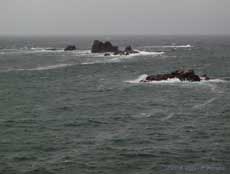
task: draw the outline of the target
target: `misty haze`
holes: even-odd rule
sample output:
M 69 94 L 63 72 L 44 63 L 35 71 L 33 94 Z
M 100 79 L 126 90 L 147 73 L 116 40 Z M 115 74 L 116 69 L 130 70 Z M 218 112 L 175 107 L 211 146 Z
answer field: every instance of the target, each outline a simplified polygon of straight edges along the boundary
M 188 34 L 230 34 L 230 12 L 229 10 L 230 4 L 229 0 L 170 0 L 131 0 L 118 0 L 114 1 L 108 0 L 98 0 L 94 1 L 90 0 L 70 0 L 66 1 L 62 0 L 1 0 L 0 5 L 0 21 L 1 25 L 0 30 L 0 35 L 77 35 L 98 34 L 102 35 L 109 34 L 165 34 L 169 35 Z

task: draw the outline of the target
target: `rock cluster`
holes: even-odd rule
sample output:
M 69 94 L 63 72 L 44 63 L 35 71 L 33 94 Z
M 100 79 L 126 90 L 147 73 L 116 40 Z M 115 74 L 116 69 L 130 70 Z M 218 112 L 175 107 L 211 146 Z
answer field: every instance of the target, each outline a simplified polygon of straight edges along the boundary
M 141 82 L 158 81 L 166 80 L 176 78 L 180 80 L 181 81 L 189 81 L 194 82 L 204 80 L 210 80 L 208 79 L 210 78 L 205 75 L 201 76 L 201 77 L 195 74 L 193 70 L 177 70 L 171 73 L 167 74 L 150 75 L 145 78 L 147 79 L 141 81 Z
M 126 53 L 131 54 L 135 54 L 139 52 L 134 50 L 133 50 L 131 46 L 127 46 L 124 51 Z
M 127 46 L 124 51 L 121 51 L 118 46 L 115 46 L 111 44 L 112 43 L 108 41 L 104 42 L 97 40 L 96 39 L 93 43 L 91 50 L 92 53 L 106 53 L 103 55 L 108 56 L 112 55 L 110 54 L 117 55 L 126 55 L 138 53 L 138 51 L 134 51 L 131 46 Z
M 76 46 L 74 45 L 69 45 L 63 50 L 66 51 L 72 51 L 76 50 Z
M 102 42 L 98 40 L 95 40 L 93 43 L 91 50 L 92 53 L 100 53 L 111 52 L 115 52 L 119 51 L 118 47 L 116 46 L 114 46 L 110 43 L 112 42 L 106 41 L 107 42 Z

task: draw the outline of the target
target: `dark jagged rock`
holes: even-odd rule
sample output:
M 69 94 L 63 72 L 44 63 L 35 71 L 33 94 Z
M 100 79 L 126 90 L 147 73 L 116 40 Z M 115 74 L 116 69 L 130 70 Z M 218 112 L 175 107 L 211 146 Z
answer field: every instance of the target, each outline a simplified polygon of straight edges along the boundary
M 74 45 L 69 45 L 63 50 L 66 51 L 72 51 L 76 50 L 76 46 Z
M 147 79 L 144 80 L 149 81 L 157 81 L 166 80 L 171 78 L 175 78 L 170 74 L 159 74 L 157 75 L 151 75 L 145 78 Z
M 93 43 L 91 50 L 92 53 L 106 53 L 103 55 L 108 56 L 109 56 L 109 53 L 112 53 L 114 55 L 126 55 L 138 53 L 137 51 L 133 50 L 131 46 L 126 47 L 124 51 L 119 50 L 119 47 L 117 46 L 112 45 L 111 42 L 108 41 L 104 42 L 97 40 L 96 39 Z
M 171 73 L 167 74 L 165 74 L 151 75 L 146 77 L 146 79 L 141 81 L 141 82 L 158 81 L 166 80 L 170 79 L 177 78 L 181 81 L 186 81 L 197 82 L 203 80 L 209 80 L 209 76 L 208 78 L 207 75 L 204 75 L 200 77 L 199 76 L 195 74 L 193 70 L 177 70 Z
M 124 52 L 119 50 L 113 53 L 115 55 L 124 55 Z
M 139 52 L 134 50 L 133 50 L 131 46 L 127 46 L 124 51 L 125 54 L 129 55 L 130 54 L 135 54 Z
M 193 70 L 177 70 L 177 71 L 170 73 L 176 77 L 174 78 L 177 78 L 181 80 L 182 81 L 186 81 L 184 80 L 191 81 L 199 81 L 202 79 L 197 75 L 195 74 Z
M 109 53 L 105 53 L 104 56 L 110 56 L 112 54 Z
M 92 53 L 102 53 L 111 52 L 115 52 L 119 51 L 118 47 L 117 46 L 113 46 L 109 41 L 104 42 L 98 41 L 100 40 L 95 40 L 93 43 L 91 50 Z
M 127 46 L 124 51 L 128 52 L 132 52 L 133 50 L 131 46 Z

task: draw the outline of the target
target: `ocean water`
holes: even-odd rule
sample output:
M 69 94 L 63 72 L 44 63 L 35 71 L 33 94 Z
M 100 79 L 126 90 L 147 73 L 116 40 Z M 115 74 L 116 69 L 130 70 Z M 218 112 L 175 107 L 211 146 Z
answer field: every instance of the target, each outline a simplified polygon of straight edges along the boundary
M 225 173 L 230 174 L 230 36 L 225 36 L 90 36 L 86 37 L 0 37 L 0 44 L 0 174 L 7 174 L 49 174 L 144 174 L 167 173 Z M 198 75 L 207 74 L 212 80 L 205 82 L 181 82 L 175 79 L 174 80 L 143 84 L 138 82 L 147 75 L 170 72 L 180 68 L 193 69 Z M 90 54 L 90 47 L 94 39 L 109 40 L 116 45 L 123 47 L 131 45 L 141 53 L 129 56 L 113 56 L 105 57 L 101 54 Z M 76 44 L 78 51 L 64 52 L 63 48 L 68 44 Z M 48 48 L 56 48 L 56 51 L 46 50 Z

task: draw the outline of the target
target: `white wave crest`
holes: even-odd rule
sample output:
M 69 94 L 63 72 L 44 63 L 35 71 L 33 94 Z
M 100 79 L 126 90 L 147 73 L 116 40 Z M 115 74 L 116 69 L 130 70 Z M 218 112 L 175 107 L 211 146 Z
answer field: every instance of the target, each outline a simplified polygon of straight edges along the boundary
M 86 50 L 86 52 L 84 52 L 84 53 L 93 57 L 104 57 L 111 58 L 109 57 L 124 58 L 128 58 L 136 56 L 155 56 L 164 54 L 164 52 L 151 52 L 147 51 L 135 50 L 135 51 L 139 52 L 137 53 L 126 55 L 115 55 L 112 53 L 108 53 L 111 55 L 105 56 L 104 53 L 91 53 L 90 50 Z
M 184 45 L 158 45 L 148 46 L 144 46 L 144 48 L 189 48 L 194 47 L 192 45 L 188 44 Z
M 61 68 L 75 65 L 73 64 L 56 64 L 56 65 L 42 66 L 30 69 L 27 69 L 31 71 L 36 71 L 47 70 Z
M 148 75 L 147 74 L 144 74 L 140 75 L 137 79 L 131 80 L 129 80 L 125 82 L 132 83 L 141 83 L 141 81 L 146 79 Z
M 218 83 L 223 83 L 228 82 L 226 80 L 218 79 L 211 79 L 205 82 L 209 82 Z M 203 81 L 204 81 L 204 80 L 203 79 Z
M 215 97 L 213 98 L 212 98 L 208 100 L 201 104 L 198 104 L 194 106 L 193 105 L 193 109 L 200 109 L 204 107 L 209 104 L 213 103 L 216 99 Z
M 72 51 L 70 52 L 75 53 L 76 56 L 82 56 L 83 57 L 88 56 L 92 56 L 91 50 L 74 50 L 76 51 Z
M 6 55 L 9 54 L 30 54 L 45 53 L 59 53 L 64 52 L 64 49 L 58 49 L 47 47 L 48 48 L 38 47 L 26 48 L 28 47 L 24 48 L 12 49 L 2 49 L 0 52 L 0 54 Z
M 21 50 L 21 54 L 22 53 L 28 54 L 26 53 L 31 54 L 33 54 L 36 53 L 34 54 L 39 53 L 63 53 L 64 51 L 64 49 L 56 48 L 46 47 L 48 48 L 36 47 L 32 47 L 31 49 L 25 50 Z
M 56 65 L 41 66 L 33 68 L 23 69 L 9 69 L 5 71 L 2 72 L 6 72 L 21 71 L 40 71 L 54 69 L 62 68 L 75 65 L 76 64 L 54 64 Z
M 170 113 L 169 115 L 161 119 L 161 121 L 165 121 L 171 119 L 174 115 L 175 117 L 175 113 Z
M 155 56 L 164 54 L 164 52 L 151 52 L 135 50 L 139 52 L 138 53 L 126 55 L 113 55 L 112 52 L 109 56 L 105 56 L 104 53 L 90 53 L 90 50 L 89 50 L 85 52 L 84 51 L 82 55 L 87 55 L 87 57 L 90 57 L 101 58 L 96 60 L 94 59 L 93 61 L 89 61 L 81 63 L 83 65 L 95 64 L 102 63 L 111 63 L 122 62 L 120 61 L 124 60 L 136 57 L 137 56 Z
M 144 75 L 140 75 L 137 79 L 133 80 L 129 80 L 125 82 L 132 83 L 145 83 L 152 84 L 167 83 L 174 83 L 183 82 L 178 79 L 179 78 L 174 78 L 166 80 L 157 81 L 153 81 L 141 82 L 145 80 L 146 80 L 146 79 L 148 75 L 146 74 L 142 74 Z
M 134 54 L 127 55 L 130 56 L 155 56 L 164 54 L 164 52 L 153 52 L 145 51 L 135 50 L 138 51 L 138 53 Z
M 126 81 L 126 82 L 131 83 L 140 83 L 144 84 L 142 83 L 151 84 L 164 84 L 177 83 L 188 84 L 186 83 L 190 84 L 193 83 L 191 84 L 196 84 L 200 83 L 198 84 L 213 83 L 224 83 L 227 81 L 220 79 L 216 79 L 206 80 L 202 80 L 198 82 L 182 81 L 181 80 L 177 78 L 173 78 L 165 80 L 157 81 L 148 81 L 142 82 L 147 79 L 145 78 L 149 75 L 146 74 L 142 74 L 144 75 L 140 75 L 137 79 L 131 80 Z

